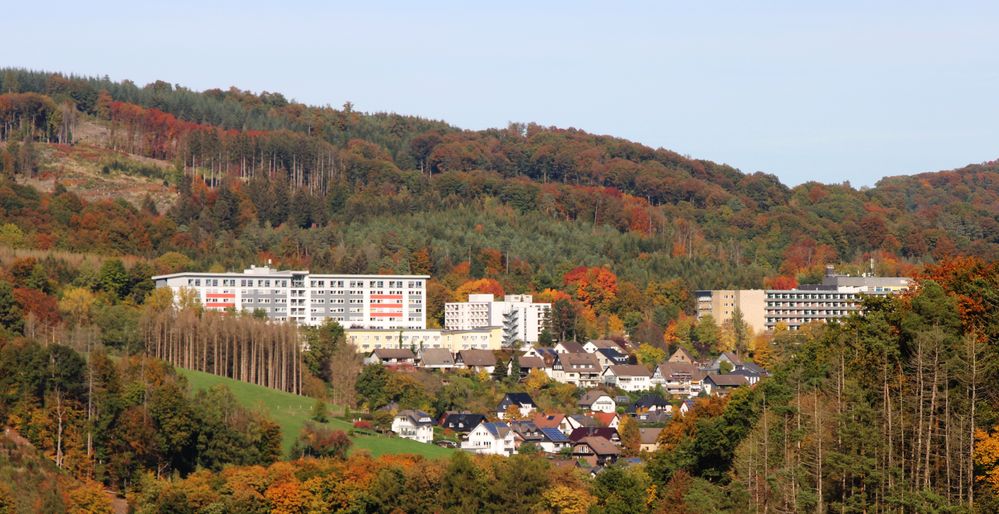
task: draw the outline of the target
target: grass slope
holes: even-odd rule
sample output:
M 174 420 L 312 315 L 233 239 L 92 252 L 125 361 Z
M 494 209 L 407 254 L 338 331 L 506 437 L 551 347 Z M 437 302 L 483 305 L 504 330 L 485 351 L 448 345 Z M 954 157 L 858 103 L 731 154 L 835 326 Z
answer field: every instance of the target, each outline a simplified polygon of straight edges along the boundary
M 304 424 L 309 418 L 314 399 L 280 391 L 202 372 L 177 367 L 178 373 L 186 377 L 190 386 L 194 391 L 206 389 L 218 384 L 226 385 L 241 404 L 250 408 L 263 410 L 281 427 L 283 452 L 287 455 Z M 374 456 L 386 454 L 416 454 L 431 458 L 449 457 L 453 450 L 393 437 L 358 435 L 352 437 L 354 444 L 351 451 L 365 450 Z M 347 421 L 332 419 L 326 426 L 346 431 L 352 427 Z M 342 408 L 330 406 L 329 412 L 341 412 Z

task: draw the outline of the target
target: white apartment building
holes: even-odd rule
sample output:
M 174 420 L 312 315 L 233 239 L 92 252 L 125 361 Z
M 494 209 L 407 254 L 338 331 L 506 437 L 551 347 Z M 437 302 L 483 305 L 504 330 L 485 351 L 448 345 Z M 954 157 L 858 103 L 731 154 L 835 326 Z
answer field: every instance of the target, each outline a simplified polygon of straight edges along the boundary
M 503 345 L 508 346 L 517 340 L 528 343 L 538 343 L 540 334 L 546 326 L 550 315 L 551 303 L 534 303 L 532 295 L 506 295 L 502 301 L 496 301 L 493 294 L 470 294 L 467 302 L 451 302 L 445 304 L 445 328 L 449 330 L 468 330 L 490 326 L 503 326 Z
M 292 321 L 304 325 L 319 325 L 330 318 L 346 328 L 397 329 L 426 329 L 426 275 L 370 275 L 312 274 L 307 271 L 281 271 L 266 267 L 252 266 L 241 273 L 230 272 L 220 273 L 186 272 L 152 277 L 157 287 L 170 287 L 176 296 L 183 288 L 192 290 L 206 310 L 261 311 L 270 319 Z
M 912 281 L 906 277 L 849 276 L 835 274 L 829 269 L 821 284 L 803 285 L 791 290 L 711 290 L 695 291 L 698 319 L 709 314 L 720 324 L 731 319 L 736 307 L 741 311 L 745 321 L 754 331 L 771 330 L 781 322 L 793 331 L 807 323 L 815 321 L 827 322 L 832 319 L 844 318 L 860 310 L 864 295 L 884 295 L 895 294 L 907 289 Z

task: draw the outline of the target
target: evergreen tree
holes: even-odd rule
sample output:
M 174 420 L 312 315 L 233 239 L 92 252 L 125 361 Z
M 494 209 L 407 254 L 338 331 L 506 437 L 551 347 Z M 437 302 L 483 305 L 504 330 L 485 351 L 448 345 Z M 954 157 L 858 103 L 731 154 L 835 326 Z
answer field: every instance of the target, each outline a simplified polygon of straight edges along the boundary
M 123 299 L 127 292 L 130 280 L 130 278 L 121 260 L 117 259 L 109 259 L 103 263 L 100 269 L 99 274 L 98 282 L 100 289 L 110 294 L 114 299 L 118 300 Z
M 606 514 L 627 514 L 642 513 L 648 511 L 645 500 L 645 493 L 646 485 L 643 478 L 639 476 L 637 471 L 624 469 L 618 465 L 613 465 L 605 468 L 596 478 L 593 485 L 593 493 L 598 499 L 598 503 L 591 512 Z
M 505 380 L 508 376 L 507 369 L 507 365 L 501 361 L 497 361 L 496 365 L 494 368 L 492 375 L 493 380 L 497 382 L 501 382 Z
M 510 364 L 511 370 L 510 368 L 509 379 L 511 383 L 516 383 L 520 380 L 521 374 L 521 367 L 519 363 L 518 351 L 515 350 L 511 359 Z
M 20 334 L 23 329 L 23 314 L 21 308 L 16 301 L 13 295 L 13 289 L 9 282 L 4 281 L 0 281 L 0 325 L 9 332 Z
M 303 334 L 308 350 L 303 353 L 303 362 L 308 370 L 315 376 L 320 378 L 328 383 L 331 379 L 331 359 L 338 346 L 344 344 L 344 329 L 335 321 L 328 318 L 318 327 L 302 327 L 300 330 Z
M 376 409 L 385 405 L 388 403 L 386 388 L 389 382 L 389 372 L 380 364 L 372 364 L 364 367 L 357 379 L 355 386 L 356 391 L 360 400 L 367 404 L 369 409 Z
M 737 306 L 732 313 L 732 328 L 734 343 L 734 348 L 736 353 L 740 358 L 744 356 L 748 348 L 749 339 L 748 326 L 740 309 Z
M 439 503 L 446 513 L 462 514 L 483 511 L 483 500 L 486 487 L 481 473 L 465 452 L 456 452 L 451 458 L 446 471 L 443 476 L 439 493 Z
M 328 414 L 326 402 L 320 399 L 316 399 L 312 407 L 310 415 L 310 419 L 316 422 L 321 423 L 326 423 L 328 420 Z

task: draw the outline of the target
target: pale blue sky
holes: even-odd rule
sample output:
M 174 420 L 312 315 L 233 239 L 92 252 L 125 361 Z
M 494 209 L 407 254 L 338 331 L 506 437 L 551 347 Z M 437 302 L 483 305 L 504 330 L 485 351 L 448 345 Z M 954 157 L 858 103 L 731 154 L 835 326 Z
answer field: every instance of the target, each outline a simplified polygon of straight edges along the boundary
M 243 89 L 277 91 L 305 103 L 340 105 L 349 100 L 363 111 L 391 111 L 440 119 L 465 128 L 477 129 L 529 121 L 615 135 L 696 157 L 727 163 L 747 172 L 767 170 L 791 185 L 810 180 L 870 185 L 882 176 L 953 168 L 999 157 L 999 2 L 823 2 L 779 1 L 545 2 L 495 2 L 487 6 L 470 6 L 471 2 L 323 2 L 203 1 L 131 2 L 15 2 L 4 7 L 0 64 L 130 79 L 141 85 L 159 79 L 199 89 L 234 85 Z

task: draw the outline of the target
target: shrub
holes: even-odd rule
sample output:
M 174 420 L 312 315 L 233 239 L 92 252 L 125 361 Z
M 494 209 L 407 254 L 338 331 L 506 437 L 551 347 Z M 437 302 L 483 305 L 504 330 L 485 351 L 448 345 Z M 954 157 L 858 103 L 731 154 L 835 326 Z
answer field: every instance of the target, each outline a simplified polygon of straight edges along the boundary
M 307 422 L 300 433 L 292 450 L 293 455 L 303 456 L 345 458 L 352 444 L 351 440 L 344 431 L 331 429 Z

